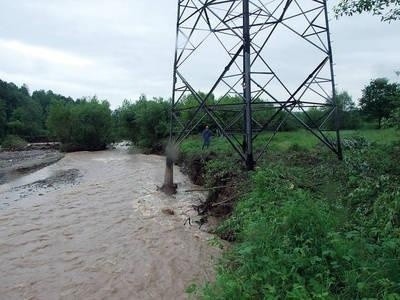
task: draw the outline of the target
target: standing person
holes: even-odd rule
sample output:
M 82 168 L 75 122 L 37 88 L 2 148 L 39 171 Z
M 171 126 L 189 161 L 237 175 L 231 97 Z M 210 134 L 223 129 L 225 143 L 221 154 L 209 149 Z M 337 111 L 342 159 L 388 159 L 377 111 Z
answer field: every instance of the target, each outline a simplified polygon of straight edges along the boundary
M 202 133 L 203 143 L 202 150 L 209 147 L 212 134 L 210 130 L 209 129 L 208 125 L 206 125 L 206 126 Z

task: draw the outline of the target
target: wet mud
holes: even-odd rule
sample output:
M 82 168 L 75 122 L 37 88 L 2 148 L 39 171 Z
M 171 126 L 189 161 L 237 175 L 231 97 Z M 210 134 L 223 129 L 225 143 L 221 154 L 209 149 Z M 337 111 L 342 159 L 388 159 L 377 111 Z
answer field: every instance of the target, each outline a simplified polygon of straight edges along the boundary
M 45 150 L 37 150 L 15 151 L 0 151 L 0 184 L 3 184 L 13 180 L 26 174 L 52 164 L 61 159 L 64 155 L 56 150 Z
M 198 217 L 193 207 L 206 197 L 202 192 L 186 193 L 182 191 L 195 188 L 185 176 L 175 169 L 175 180 L 178 184 L 178 193 L 171 198 L 156 189 L 163 181 L 165 158 L 153 155 L 130 155 L 123 151 L 112 151 L 70 153 L 56 163 L 31 174 L 16 179 L 0 186 L 0 264 L 1 268 L 0 299 L 186 299 L 185 288 L 192 283 L 200 284 L 213 279 L 213 264 L 220 253 L 220 249 L 210 245 L 211 235 L 200 230 L 195 222 Z M 192 225 L 186 221 L 190 218 Z

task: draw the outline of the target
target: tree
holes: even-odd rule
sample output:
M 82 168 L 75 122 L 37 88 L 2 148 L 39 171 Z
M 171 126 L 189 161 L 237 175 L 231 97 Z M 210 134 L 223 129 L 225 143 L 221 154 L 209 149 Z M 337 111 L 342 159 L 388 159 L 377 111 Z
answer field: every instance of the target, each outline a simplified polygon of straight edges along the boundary
M 23 105 L 20 106 L 14 110 L 11 116 L 8 126 L 12 134 L 18 135 L 28 139 L 32 139 L 39 136 L 43 134 L 43 122 L 42 118 L 43 116 L 42 109 L 40 105 L 29 98 L 24 101 Z
M 57 102 L 62 103 L 70 103 L 70 104 L 74 102 L 72 98 L 68 97 L 68 98 L 61 95 L 55 94 L 50 90 L 48 91 L 40 90 L 38 91 L 34 91 L 32 94 L 32 99 L 36 102 L 42 107 L 43 118 L 43 125 L 44 127 L 49 114 L 50 107 Z
M 30 96 L 29 88 L 27 84 L 23 84 L 20 88 L 20 91 L 26 96 Z
M 71 104 L 67 104 L 59 102 L 51 105 L 49 111 L 49 115 L 47 119 L 47 126 L 52 136 L 57 138 L 61 143 L 69 143 L 72 139 L 72 121 Z
M 0 100 L 0 140 L 2 140 L 6 133 L 6 126 L 7 122 L 6 109 L 5 101 L 1 99 Z
M 101 150 L 105 148 L 110 139 L 111 127 L 112 123 L 111 118 L 111 110 L 107 101 L 100 101 L 95 97 L 88 99 L 85 98 L 80 100 L 79 104 L 73 105 L 72 108 L 72 141 L 74 145 L 77 145 L 79 150 Z
M 359 14 L 365 12 L 369 12 L 375 15 L 381 16 L 381 20 L 389 22 L 393 20 L 397 20 L 400 19 L 400 0 L 341 0 L 338 4 L 334 9 L 335 11 L 336 17 L 346 15 L 351 16 L 354 14 Z
M 336 94 L 336 104 L 341 112 L 344 111 L 346 112 L 351 111 L 356 109 L 355 106 L 355 104 L 351 97 L 347 91 L 343 91 Z
M 347 91 L 344 91 L 336 94 L 336 104 L 338 108 L 339 112 L 340 120 L 340 129 L 356 129 L 360 127 L 361 121 L 359 114 L 359 112 L 356 107 L 354 102 L 351 97 Z
M 370 118 L 378 120 L 378 128 L 381 128 L 381 123 L 383 118 L 388 118 L 392 112 L 395 108 L 400 106 L 400 85 L 395 83 L 389 83 L 388 79 L 384 78 L 378 78 L 371 81 L 369 85 L 365 87 L 362 91 L 362 96 L 360 99 L 361 112 Z
M 138 129 L 136 119 L 135 109 L 135 105 L 128 101 L 130 100 L 125 99 L 120 107 L 113 112 L 113 119 L 115 134 L 117 139 L 127 139 L 133 141 L 135 138 Z
M 89 99 L 83 98 L 73 104 L 57 102 L 51 106 L 47 123 L 50 132 L 63 143 L 64 150 L 70 151 L 79 150 L 100 150 L 105 148 L 110 139 L 111 127 L 112 123 L 111 118 L 111 112 L 108 101 L 100 101 L 95 97 Z
M 141 99 L 134 104 L 135 119 L 135 123 L 137 130 L 133 140 L 141 147 L 146 148 L 150 148 L 153 150 L 159 150 L 160 146 L 159 143 L 161 139 L 167 137 L 169 132 L 169 118 L 168 114 L 169 108 L 169 103 L 160 98 L 151 100 L 141 97 Z
M 389 118 L 386 120 L 385 121 L 384 125 L 387 127 L 393 127 L 397 129 L 400 129 L 400 107 L 394 109 L 391 114 Z
M 5 102 L 6 111 L 7 119 L 9 119 L 15 109 L 23 105 L 26 100 L 30 97 L 27 95 L 19 89 L 16 85 L 12 83 L 8 83 L 0 80 L 0 98 L 4 100 Z
M 169 132 L 169 112 L 170 104 L 161 98 L 155 98 L 151 100 L 147 100 L 145 96 L 141 96 L 137 102 L 132 103 L 128 101 L 124 101 L 123 105 L 114 113 L 114 123 L 117 127 L 121 138 L 128 138 L 137 144 L 139 147 L 148 149 L 157 152 L 161 150 L 161 145 L 160 141 L 168 136 Z

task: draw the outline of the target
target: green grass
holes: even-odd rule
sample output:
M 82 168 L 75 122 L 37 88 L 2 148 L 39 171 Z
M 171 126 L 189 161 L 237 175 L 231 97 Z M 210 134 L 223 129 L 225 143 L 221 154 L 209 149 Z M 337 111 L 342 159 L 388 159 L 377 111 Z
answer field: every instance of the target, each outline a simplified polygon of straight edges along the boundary
M 386 129 L 379 129 L 381 130 L 375 129 L 353 130 L 346 130 L 341 132 L 342 137 L 345 138 L 357 136 L 365 137 L 364 138 L 371 142 L 375 142 L 379 144 L 388 144 L 400 140 L 400 131 L 397 130 L 393 128 L 388 128 Z
M 307 131 L 303 130 L 297 130 L 299 131 L 283 132 L 278 132 L 273 138 L 269 146 L 270 151 L 286 151 L 295 146 L 301 149 L 310 150 L 316 147 L 320 142 L 316 137 Z M 392 142 L 400 140 L 400 132 L 392 128 L 379 130 L 375 129 L 357 130 L 349 130 L 341 131 L 341 138 L 363 137 L 369 141 L 381 144 L 388 144 Z M 222 155 L 234 155 L 234 151 L 226 139 L 219 137 L 213 137 L 208 151 L 213 151 Z M 181 150 L 183 154 L 193 155 L 197 153 L 201 152 L 202 140 L 200 136 L 192 136 L 184 141 L 181 146 Z M 254 145 L 255 151 L 262 149 L 271 135 L 271 133 L 263 133 L 255 140 Z M 335 133 L 331 132 L 326 134 L 330 139 L 335 139 Z M 242 140 L 238 137 L 237 137 L 240 142 Z
M 373 130 L 369 129 L 358 131 L 342 131 L 343 139 L 357 138 L 358 143 L 345 143 L 345 161 L 340 162 L 328 152 L 316 147 L 320 141 L 305 131 L 283 132 L 278 134 L 271 145 L 269 159 L 262 160 L 244 184 L 248 188 L 236 204 L 231 216 L 220 227 L 217 232 L 222 236 L 236 237 L 235 241 L 224 254 L 216 268 L 216 280 L 201 288 L 193 288 L 187 291 L 205 299 L 400 299 L 400 156 L 399 132 L 392 129 Z M 216 152 L 216 157 L 207 163 L 206 176 L 226 176 L 220 172 L 228 170 L 232 174 L 237 168 L 229 155 L 235 155 L 229 144 L 223 139 L 213 138 L 210 150 Z M 201 151 L 201 139 L 193 136 L 181 145 L 184 154 L 198 155 L 206 151 Z M 363 139 L 372 143 L 363 143 Z M 267 139 L 265 134 L 261 139 Z M 254 147 L 260 147 L 261 142 Z
M 195 155 L 204 152 L 212 151 L 216 152 L 220 154 L 228 154 L 233 152 L 232 148 L 226 139 L 219 137 L 213 137 L 211 141 L 210 147 L 206 150 L 202 150 L 202 146 L 203 142 L 201 137 L 195 136 L 191 136 L 182 142 L 180 149 L 183 155 Z
M 303 149 L 310 149 L 316 146 L 319 142 L 319 140 L 309 132 L 302 130 L 297 131 L 289 132 L 280 132 L 275 135 L 272 140 L 270 144 L 270 149 L 273 151 L 286 151 L 291 147 L 295 145 Z M 260 149 L 264 146 L 267 141 L 268 141 L 271 134 L 266 133 L 259 136 L 259 138 L 255 141 L 254 146 L 255 150 Z

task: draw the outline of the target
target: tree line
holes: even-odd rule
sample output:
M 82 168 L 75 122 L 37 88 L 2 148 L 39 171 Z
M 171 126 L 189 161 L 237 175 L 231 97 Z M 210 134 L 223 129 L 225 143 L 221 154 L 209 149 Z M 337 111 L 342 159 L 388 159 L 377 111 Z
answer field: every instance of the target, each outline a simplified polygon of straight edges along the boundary
M 95 150 L 104 149 L 108 143 L 124 139 L 132 140 L 137 146 L 154 151 L 161 151 L 162 147 L 161 141 L 169 135 L 169 123 L 170 101 L 162 98 L 156 98 L 148 99 L 143 95 L 136 101 L 125 100 L 119 108 L 111 111 L 109 103 L 105 100 L 100 100 L 96 97 L 74 99 L 48 91 L 41 90 L 30 93 L 29 88 L 25 85 L 19 87 L 12 83 L 8 83 L 0 80 L 0 142 L 18 138 L 29 142 L 56 141 L 62 142 L 64 150 L 70 151 L 79 150 Z M 336 102 L 340 111 L 341 121 L 341 129 L 359 129 L 365 127 L 399 126 L 400 116 L 400 84 L 391 82 L 384 78 L 378 78 L 371 81 L 362 91 L 358 107 L 347 92 L 341 92 L 337 94 Z M 180 105 L 179 116 L 184 122 L 193 118 L 194 111 L 189 108 L 195 107 L 198 101 L 190 95 L 181 100 Z M 298 118 L 302 119 L 308 126 L 313 127 L 312 119 L 316 120 L 327 113 L 323 108 L 311 108 L 306 112 L 311 118 L 306 118 L 302 112 L 296 112 Z M 207 99 L 207 104 L 212 105 L 216 103 L 230 105 L 240 104 L 242 100 L 236 96 L 225 96 L 219 99 L 212 95 Z M 274 108 L 254 111 L 254 118 L 258 120 L 267 119 L 274 113 Z M 289 118 L 279 130 L 297 130 L 300 124 L 295 120 Z M 238 113 L 217 111 L 216 113 L 221 120 L 227 123 Z M 209 120 L 205 119 L 200 120 L 197 130 L 200 131 Z M 283 113 L 277 116 L 277 124 L 284 117 Z M 236 126 L 240 127 L 243 121 L 239 120 Z M 274 123 L 266 130 L 273 129 Z M 327 126 L 334 128 L 333 122 Z

